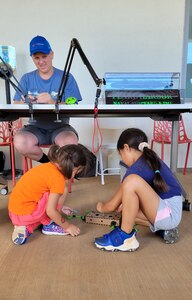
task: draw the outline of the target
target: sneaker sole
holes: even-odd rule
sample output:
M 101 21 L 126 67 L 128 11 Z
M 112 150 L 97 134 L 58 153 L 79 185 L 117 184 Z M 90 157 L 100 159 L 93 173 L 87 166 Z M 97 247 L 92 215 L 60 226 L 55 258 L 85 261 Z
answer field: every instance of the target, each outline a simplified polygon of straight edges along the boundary
M 42 233 L 46 235 L 58 235 L 62 236 L 69 235 L 69 233 L 65 232 L 67 233 L 50 232 L 48 232 L 44 230 L 42 230 Z
M 127 248 L 125 244 L 121 245 L 122 246 L 115 247 L 111 245 L 107 246 L 102 246 L 96 243 L 95 242 L 96 247 L 100 249 L 100 250 L 104 250 L 114 252 L 132 252 L 136 251 L 139 247 L 139 243 L 136 239 L 133 243 L 133 245 L 128 248 Z
M 27 239 L 28 238 L 24 238 L 26 237 L 22 234 L 19 234 L 17 238 L 14 240 L 13 241 L 14 244 L 17 245 L 22 245 L 26 243 Z
M 26 227 L 24 226 L 16 226 L 14 230 L 12 235 L 12 239 L 13 243 L 17 245 L 21 245 L 25 243 L 27 241 L 26 232 Z
M 179 238 L 179 233 L 178 228 L 174 228 L 176 229 L 169 230 L 165 233 L 164 238 L 165 243 L 168 244 L 172 244 L 177 242 Z

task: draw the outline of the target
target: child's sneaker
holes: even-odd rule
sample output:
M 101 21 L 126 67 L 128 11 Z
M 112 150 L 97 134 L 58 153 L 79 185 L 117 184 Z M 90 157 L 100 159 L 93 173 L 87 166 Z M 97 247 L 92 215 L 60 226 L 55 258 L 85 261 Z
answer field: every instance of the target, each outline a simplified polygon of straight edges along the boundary
M 96 238 L 95 241 L 95 245 L 100 249 L 110 251 L 134 251 L 139 247 L 139 243 L 136 238 L 135 236 L 136 234 L 136 230 L 135 232 L 134 228 L 130 234 L 128 234 L 120 229 L 121 228 L 117 227 L 115 229 L 108 234 L 103 235 L 103 237 Z
M 179 232 L 177 227 L 175 228 L 174 228 L 170 230 L 160 230 L 156 232 L 157 235 L 162 237 L 164 239 L 165 243 L 170 244 L 172 244 L 176 242 L 179 238 Z
M 21 245 L 25 243 L 26 242 L 28 237 L 30 234 L 26 227 L 27 226 L 16 226 L 15 224 L 14 229 L 12 236 L 12 239 L 13 243 L 17 245 Z
M 58 225 L 54 222 L 51 223 L 47 225 L 43 225 L 42 232 L 43 234 L 48 235 L 68 235 L 69 233 L 65 231 L 62 227 Z

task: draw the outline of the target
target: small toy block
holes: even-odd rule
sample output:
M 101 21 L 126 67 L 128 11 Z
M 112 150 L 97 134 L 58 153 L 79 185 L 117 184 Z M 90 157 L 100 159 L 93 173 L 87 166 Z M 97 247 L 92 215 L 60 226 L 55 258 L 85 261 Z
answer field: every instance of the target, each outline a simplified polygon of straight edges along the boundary
M 116 212 L 108 213 L 103 213 L 92 211 L 85 216 L 85 222 L 90 224 L 94 224 L 110 226 L 120 226 L 121 214 Z

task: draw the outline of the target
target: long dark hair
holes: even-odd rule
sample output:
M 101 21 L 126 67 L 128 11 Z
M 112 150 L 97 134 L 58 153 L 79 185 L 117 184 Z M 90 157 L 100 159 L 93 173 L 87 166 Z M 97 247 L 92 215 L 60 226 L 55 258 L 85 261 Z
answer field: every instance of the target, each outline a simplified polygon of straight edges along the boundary
M 142 153 L 142 155 L 145 160 L 149 166 L 154 172 L 153 185 L 155 190 L 159 192 L 166 192 L 167 190 L 167 186 L 160 173 L 161 165 L 160 159 L 159 158 L 157 154 L 152 150 L 146 145 L 147 146 L 143 146 Z M 148 143 L 148 139 L 145 133 L 141 130 L 137 128 L 130 128 L 125 130 L 121 133 L 121 134 L 117 143 L 117 150 L 119 151 L 123 149 L 125 144 L 126 144 L 131 148 L 135 149 L 139 151 L 139 145 L 142 143 Z
M 83 151 L 79 146 L 74 144 L 69 144 L 71 145 L 66 145 L 62 147 L 60 147 L 57 145 L 52 145 L 49 150 L 48 155 L 49 160 L 53 162 L 58 164 L 58 167 L 61 173 L 69 180 L 72 176 L 73 169 L 76 167 L 82 167 L 81 171 L 86 165 L 86 159 L 85 155 Z

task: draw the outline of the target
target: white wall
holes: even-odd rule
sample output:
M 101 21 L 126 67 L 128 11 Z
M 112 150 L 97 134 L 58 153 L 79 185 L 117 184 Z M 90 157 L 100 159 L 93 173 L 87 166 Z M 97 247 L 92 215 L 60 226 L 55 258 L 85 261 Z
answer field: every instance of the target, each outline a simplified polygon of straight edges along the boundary
M 83 50 L 98 76 L 102 79 L 105 72 L 182 72 L 182 61 L 185 0 L 121 0 L 113 2 L 109 0 L 101 1 L 75 0 L 35 1 L 23 0 L 11 0 L 1 7 L 0 32 L 0 45 L 11 45 L 16 48 L 17 68 L 15 75 L 19 80 L 24 72 L 34 69 L 29 53 L 29 40 L 36 35 L 44 35 L 50 42 L 55 53 L 54 66 L 63 69 L 71 41 L 74 37 L 78 39 Z M 94 103 L 96 87 L 88 71 L 76 52 L 71 70 L 79 85 L 83 98 L 83 103 Z M 78 130 L 80 137 L 80 142 L 91 146 L 93 127 L 93 119 L 71 119 L 71 123 Z M 136 126 L 144 129 L 150 138 L 152 131 L 152 120 L 146 118 L 129 120 L 117 120 L 120 128 L 121 121 L 123 127 Z M 0 79 L 0 103 L 5 103 L 4 81 Z

